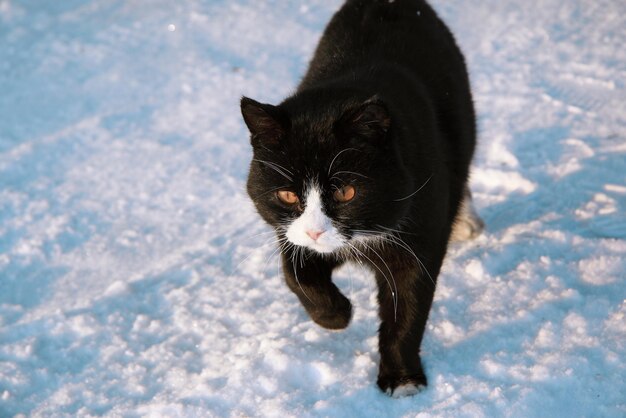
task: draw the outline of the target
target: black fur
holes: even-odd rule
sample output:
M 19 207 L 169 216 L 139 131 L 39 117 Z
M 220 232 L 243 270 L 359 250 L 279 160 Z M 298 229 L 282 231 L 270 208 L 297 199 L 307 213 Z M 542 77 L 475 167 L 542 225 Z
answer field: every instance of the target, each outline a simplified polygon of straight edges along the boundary
M 380 246 L 354 241 L 355 250 L 343 249 L 329 255 L 302 248 L 306 258 L 302 264 L 293 262 L 294 246 L 282 247 L 284 272 L 287 283 L 315 322 L 331 330 L 347 327 L 351 317 L 351 304 L 331 281 L 331 271 L 346 260 L 356 258 L 373 269 L 378 285 L 381 324 L 379 334 L 380 365 L 377 383 L 382 390 L 392 394 L 397 387 L 406 384 L 427 385 L 420 358 L 420 345 L 433 297 L 437 277 L 444 258 L 453 223 L 462 198 L 475 145 L 475 118 L 468 78 L 463 58 L 450 32 L 428 4 L 420 0 L 348 0 L 332 19 L 321 39 L 309 68 L 296 93 L 277 106 L 266 105 L 244 97 L 240 103 L 244 119 L 250 130 L 254 154 L 248 181 L 248 191 L 263 219 L 276 228 L 278 237 L 284 239 L 283 225 L 298 216 L 307 204 L 302 200 L 307 179 L 315 176 L 324 191 L 324 210 L 348 241 L 363 230 L 380 232 Z M 338 204 L 332 198 L 333 188 L 352 183 L 358 191 L 354 201 Z M 278 200 L 274 192 L 279 189 L 289 189 L 302 198 L 299 205 L 291 208 Z

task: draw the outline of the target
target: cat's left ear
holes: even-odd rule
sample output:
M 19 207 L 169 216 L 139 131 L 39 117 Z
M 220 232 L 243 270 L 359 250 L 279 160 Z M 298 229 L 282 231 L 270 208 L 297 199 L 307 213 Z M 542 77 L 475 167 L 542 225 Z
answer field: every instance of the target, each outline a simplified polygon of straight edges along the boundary
M 338 122 L 337 128 L 341 130 L 343 134 L 353 137 L 358 137 L 371 140 L 379 139 L 383 138 L 389 129 L 391 124 L 391 119 L 385 104 L 376 97 L 372 97 L 360 105 L 345 112 Z
M 268 104 L 260 103 L 244 96 L 241 100 L 241 110 L 243 118 L 251 134 L 251 141 L 253 146 L 260 145 L 264 145 L 268 146 L 277 145 L 285 133 L 288 125 L 288 119 L 278 107 Z

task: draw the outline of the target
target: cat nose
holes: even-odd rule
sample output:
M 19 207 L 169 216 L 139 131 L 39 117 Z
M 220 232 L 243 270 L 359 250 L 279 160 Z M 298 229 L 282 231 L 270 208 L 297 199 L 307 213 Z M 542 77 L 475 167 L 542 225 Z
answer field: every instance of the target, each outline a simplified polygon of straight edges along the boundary
M 306 232 L 308 236 L 312 238 L 315 242 L 325 231 L 315 231 L 307 230 Z

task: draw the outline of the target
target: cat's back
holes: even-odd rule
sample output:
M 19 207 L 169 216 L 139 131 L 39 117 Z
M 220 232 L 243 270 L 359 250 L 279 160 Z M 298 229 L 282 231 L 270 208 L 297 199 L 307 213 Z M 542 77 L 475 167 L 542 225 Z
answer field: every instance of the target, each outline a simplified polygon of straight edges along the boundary
M 321 39 L 307 73 L 302 81 L 301 89 L 309 86 L 346 73 L 353 73 L 359 68 L 386 65 L 396 65 L 404 67 L 427 79 L 446 71 L 457 72 L 456 77 L 465 75 L 463 58 L 455 43 L 453 36 L 429 5 L 424 0 L 348 0 L 334 16 L 328 25 Z
M 294 102 L 299 102 L 302 107 L 311 107 L 311 99 L 317 100 L 316 109 L 322 108 L 324 102 L 341 102 L 340 92 L 348 91 L 362 98 L 378 97 L 389 107 L 392 118 L 403 129 L 394 144 L 406 158 L 405 164 L 420 158 L 415 149 L 427 149 L 432 161 L 445 162 L 450 182 L 452 203 L 461 199 L 463 185 L 466 181 L 476 142 L 476 121 L 468 75 L 463 56 L 451 32 L 430 6 L 424 0 L 348 0 L 334 16 L 324 32 L 308 70 L 297 91 Z M 425 125 L 433 128 L 426 137 L 421 132 Z

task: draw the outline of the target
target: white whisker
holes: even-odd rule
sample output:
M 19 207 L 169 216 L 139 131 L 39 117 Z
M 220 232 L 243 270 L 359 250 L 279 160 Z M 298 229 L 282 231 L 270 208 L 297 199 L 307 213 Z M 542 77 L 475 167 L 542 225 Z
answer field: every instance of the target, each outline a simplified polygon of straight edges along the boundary
M 270 230 L 272 231 L 266 231 L 255 234 L 254 234 L 250 236 L 242 237 L 247 241 L 248 241 L 258 237 L 263 236 L 270 234 L 275 234 L 276 231 L 274 230 Z
M 381 273 L 385 279 L 387 283 L 392 295 L 392 299 L 394 303 L 394 321 L 398 320 L 397 319 L 397 304 L 396 293 L 387 276 L 377 264 L 375 263 L 363 252 L 350 243 L 346 243 L 351 247 L 358 253 L 365 258 Z M 376 253 L 379 258 L 381 257 Z M 394 284 L 395 286 L 395 279 Z
M 433 176 L 431 173 L 431 176 L 415 191 L 409 195 L 405 197 L 398 199 L 394 199 L 393 202 L 402 201 L 410 198 L 419 192 L 422 188 L 426 186 L 426 185 L 430 180 Z
M 391 235 L 391 236 L 396 243 L 401 247 L 411 254 L 416 260 L 420 266 L 421 269 L 426 273 L 433 285 L 434 286 L 436 286 L 436 284 L 426 267 L 419 257 L 416 254 L 408 245 L 406 242 L 405 242 L 399 237 Z
M 392 298 L 394 301 L 394 323 L 397 319 L 397 309 L 399 298 L 397 287 L 394 276 L 389 267 L 380 254 L 371 247 L 370 248 L 367 244 L 363 244 L 368 248 L 378 257 L 385 266 L 390 275 L 393 285 L 392 294 Z
M 376 238 L 380 240 L 392 243 L 397 245 L 409 253 L 416 261 L 420 267 L 427 275 L 434 286 L 436 286 L 435 282 L 431 275 L 428 271 L 424 264 L 409 245 L 403 240 L 398 236 L 388 233 L 376 231 L 362 230 L 354 230 L 354 232 L 362 233 L 362 234 Z
M 276 163 L 266 161 L 257 159 L 253 159 L 252 161 L 255 161 L 266 165 L 267 166 L 280 174 L 291 182 L 293 182 L 293 178 L 289 175 L 293 175 L 293 173 L 292 172 Z
M 399 234 L 416 235 L 418 234 L 407 232 L 408 231 L 403 231 L 399 229 L 395 229 L 382 226 L 382 225 L 377 224 L 376 227 L 383 229 L 390 232 L 394 232 Z
M 305 251 L 303 247 L 299 247 L 300 249 L 299 253 L 300 255 L 299 260 L 300 258 L 300 267 L 302 268 L 304 267 L 305 257 Z
M 252 252 L 241 261 L 240 261 L 234 269 L 230 272 L 230 276 L 233 276 L 239 269 L 242 264 L 249 259 L 254 255 L 255 255 L 256 251 L 253 250 Z M 270 236 L 272 237 L 267 238 L 264 243 L 260 246 L 255 248 L 255 250 L 257 250 L 271 244 L 275 244 L 277 241 L 276 237 Z M 275 239 L 273 241 L 269 242 L 271 239 Z
M 297 252 L 301 247 L 296 247 L 295 252 L 296 253 L 292 253 L 292 263 L 295 277 L 299 287 L 302 292 L 309 301 L 314 305 L 316 305 L 315 304 L 304 290 L 299 280 L 297 273 L 296 258 L 295 256 Z
M 263 265 L 263 270 L 261 271 L 265 272 L 268 267 L 270 262 L 274 257 L 278 258 L 279 260 L 279 257 L 275 257 L 279 254 L 280 246 L 277 246 L 272 252 Z
M 331 162 L 328 171 L 328 176 L 330 176 L 330 173 L 333 165 L 335 161 L 342 153 L 350 150 L 359 151 L 361 151 L 355 148 L 347 148 L 338 152 Z

